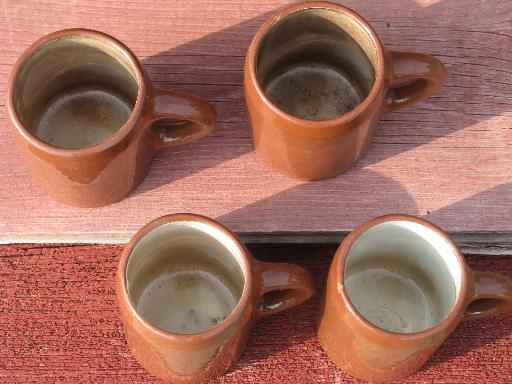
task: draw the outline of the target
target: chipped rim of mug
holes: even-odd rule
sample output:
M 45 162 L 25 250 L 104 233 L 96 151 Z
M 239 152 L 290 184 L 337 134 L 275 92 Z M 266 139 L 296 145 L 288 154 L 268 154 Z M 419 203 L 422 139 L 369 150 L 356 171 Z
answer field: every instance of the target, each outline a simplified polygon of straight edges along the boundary
M 326 1 L 306 1 L 288 6 L 278 11 L 264 22 L 257 32 L 250 45 L 248 51 L 246 58 L 246 64 L 253 84 L 258 95 L 271 110 L 278 115 L 294 123 L 299 125 L 307 123 L 309 128 L 326 128 L 338 125 L 354 120 L 362 113 L 373 103 L 384 85 L 385 71 L 385 65 L 384 48 L 376 32 L 366 20 L 356 12 L 342 5 Z M 324 9 L 347 15 L 359 25 L 362 30 L 364 30 L 376 49 L 376 58 L 377 58 L 374 83 L 370 92 L 363 101 L 352 110 L 331 119 L 315 120 L 310 120 L 297 117 L 286 112 L 269 100 L 261 88 L 256 75 L 256 63 L 258 52 L 262 42 L 272 27 L 278 23 L 285 17 L 291 14 L 307 10 L 310 9 Z
M 198 341 L 208 340 L 221 334 L 237 323 L 243 315 L 244 311 L 250 303 L 253 291 L 253 275 L 254 269 L 251 262 L 252 256 L 238 237 L 229 228 L 210 218 L 202 215 L 191 213 L 176 213 L 159 217 L 151 221 L 138 230 L 131 239 L 124 249 L 118 265 L 116 280 L 116 285 L 118 285 L 118 295 L 123 295 L 117 299 L 122 300 L 128 308 L 131 316 L 142 326 L 144 330 L 166 340 L 188 343 Z M 244 286 L 240 297 L 235 307 L 229 315 L 221 322 L 214 326 L 203 331 L 189 334 L 183 334 L 167 331 L 152 324 L 147 320 L 137 311 L 128 291 L 126 271 L 127 273 L 128 262 L 133 251 L 142 239 L 154 229 L 173 222 L 198 222 L 214 228 L 228 237 L 236 247 L 240 253 L 242 262 L 241 268 L 244 279 Z
M 53 32 L 42 37 L 30 45 L 18 58 L 9 76 L 7 87 L 7 104 L 8 114 L 12 122 L 12 126 L 23 139 L 41 151 L 63 157 L 86 156 L 103 151 L 115 146 L 121 142 L 130 134 L 142 115 L 144 104 L 143 100 L 146 93 L 146 88 L 144 72 L 140 62 L 132 51 L 122 42 L 108 34 L 96 30 L 81 28 L 71 28 Z M 137 96 L 129 118 L 116 132 L 96 144 L 80 148 L 69 148 L 56 146 L 43 141 L 29 131 L 21 120 L 14 103 L 14 86 L 20 70 L 30 56 L 43 47 L 51 42 L 74 37 L 85 37 L 100 41 L 106 45 L 113 48 L 126 58 L 136 77 L 137 87 Z
M 352 316 L 367 330 L 378 336 L 394 339 L 399 338 L 402 340 L 416 340 L 430 337 L 450 328 L 450 326 L 455 327 L 458 323 L 457 319 L 462 318 L 467 301 L 467 295 L 470 288 L 469 279 L 469 270 L 465 260 L 458 246 L 448 234 L 440 228 L 427 220 L 415 216 L 402 214 L 389 214 L 374 218 L 360 225 L 351 232 L 343 241 L 337 250 L 335 256 L 335 263 L 336 289 Z M 345 288 L 344 279 L 345 264 L 351 247 L 358 238 L 364 233 L 375 226 L 389 221 L 405 221 L 415 223 L 424 226 L 440 236 L 451 248 L 457 260 L 461 275 L 460 278 L 460 289 L 457 297 L 449 313 L 434 325 L 421 331 L 408 333 L 395 332 L 386 330 L 375 325 L 365 318 L 355 307 L 352 303 Z

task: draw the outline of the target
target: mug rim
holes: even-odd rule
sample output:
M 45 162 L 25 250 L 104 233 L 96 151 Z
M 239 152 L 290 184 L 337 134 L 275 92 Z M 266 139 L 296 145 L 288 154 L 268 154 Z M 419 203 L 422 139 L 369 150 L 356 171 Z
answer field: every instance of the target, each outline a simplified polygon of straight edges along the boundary
M 377 98 L 380 91 L 384 84 L 385 70 L 384 49 L 378 35 L 368 22 L 360 15 L 351 9 L 336 3 L 325 1 L 307 1 L 301 3 L 295 4 L 285 7 L 278 11 L 266 20 L 258 30 L 250 45 L 246 59 L 250 76 L 257 94 L 270 109 L 279 116 L 292 122 L 298 125 L 308 124 L 311 128 L 317 128 L 328 127 L 332 125 L 339 125 L 353 120 L 367 109 Z M 329 119 L 317 120 L 311 120 L 297 117 L 284 111 L 269 100 L 265 93 L 261 88 L 256 73 L 256 63 L 258 54 L 261 44 L 272 27 L 278 23 L 285 17 L 295 13 L 309 10 L 310 9 L 324 9 L 347 15 L 362 29 L 366 32 L 373 44 L 376 50 L 376 57 L 375 80 L 369 94 L 355 108 L 348 112 Z
M 335 267 L 336 279 L 336 289 L 351 314 L 365 329 L 378 334 L 394 338 L 400 338 L 404 340 L 416 340 L 426 338 L 438 333 L 442 330 L 450 326 L 457 318 L 461 316 L 466 302 L 466 296 L 468 288 L 468 274 L 465 260 L 459 248 L 453 240 L 447 233 L 437 226 L 426 220 L 415 216 L 402 214 L 389 214 L 373 218 L 355 228 L 344 240 L 336 252 L 336 256 L 337 263 Z M 380 224 L 393 221 L 403 221 L 415 223 L 424 226 L 438 234 L 452 249 L 456 258 L 461 273 L 460 280 L 460 288 L 459 293 L 455 302 L 446 316 L 434 325 L 421 331 L 408 333 L 395 332 L 386 330 L 375 325 L 360 314 L 352 303 L 345 288 L 344 279 L 344 275 L 346 260 L 352 245 L 361 235 L 373 227 Z
M 129 312 L 137 322 L 143 326 L 145 330 L 158 335 L 160 337 L 170 341 L 185 342 L 208 339 L 220 334 L 237 323 L 245 309 L 249 304 L 252 293 L 253 285 L 253 273 L 251 259 L 250 255 L 241 241 L 230 229 L 216 221 L 208 217 L 202 215 L 190 213 L 176 213 L 159 217 L 146 224 L 135 233 L 125 247 L 121 256 L 118 266 L 116 279 L 119 290 L 118 294 L 122 295 L 122 300 L 128 308 Z M 128 262 L 133 251 L 142 239 L 153 230 L 167 224 L 181 222 L 196 222 L 208 225 L 221 232 L 232 240 L 242 257 L 242 271 L 244 279 L 244 286 L 240 297 L 235 307 L 227 317 L 223 321 L 216 325 L 203 331 L 189 334 L 184 334 L 167 331 L 152 324 L 143 317 L 136 309 L 128 291 L 127 282 L 127 272 Z
M 142 114 L 143 106 L 143 100 L 146 93 L 145 78 L 142 65 L 135 55 L 124 43 L 110 35 L 96 30 L 83 28 L 70 28 L 56 31 L 41 37 L 24 50 L 24 51 L 18 58 L 13 68 L 10 73 L 7 84 L 7 107 L 9 116 L 13 124 L 14 128 L 23 138 L 26 141 L 43 152 L 66 157 L 95 154 L 117 145 L 125 139 L 139 120 Z M 114 48 L 126 58 L 135 73 L 137 85 L 137 96 L 129 118 L 118 130 L 98 143 L 89 146 L 77 148 L 69 148 L 56 146 L 45 142 L 30 132 L 25 126 L 21 120 L 14 103 L 14 87 L 20 70 L 30 56 L 49 43 L 59 40 L 68 39 L 75 37 L 85 37 L 100 41 L 105 44 Z

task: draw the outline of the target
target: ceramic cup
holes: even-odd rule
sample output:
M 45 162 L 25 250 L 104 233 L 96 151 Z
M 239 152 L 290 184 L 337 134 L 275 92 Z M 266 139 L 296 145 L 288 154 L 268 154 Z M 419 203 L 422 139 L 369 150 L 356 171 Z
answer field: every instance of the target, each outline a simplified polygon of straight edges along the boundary
M 327 283 L 325 300 L 318 331 L 318 336 L 323 347 L 335 364 L 354 377 L 371 382 L 384 382 L 403 378 L 417 371 L 451 333 L 461 320 L 477 319 L 501 313 L 512 309 L 512 280 L 494 273 L 473 271 L 467 266 L 459 249 L 446 233 L 431 223 L 415 217 L 402 215 L 389 215 L 376 218 L 356 228 L 343 242 L 337 251 L 330 268 Z
M 191 214 L 176 214 L 158 218 L 145 226 L 136 233 L 124 250 L 118 268 L 116 280 L 116 290 L 127 341 L 133 355 L 144 368 L 157 377 L 173 383 L 201 383 L 224 373 L 241 356 L 253 322 L 257 319 L 286 310 L 307 300 L 314 294 L 314 286 L 311 274 L 303 268 L 290 264 L 268 263 L 255 260 L 236 235 L 220 224 L 203 216 Z
M 265 22 L 256 34 L 247 52 L 244 75 L 245 93 L 255 147 L 263 159 L 272 167 L 285 175 L 304 180 L 316 180 L 332 178 L 346 171 L 359 159 L 370 140 L 374 126 L 382 112 L 395 110 L 412 104 L 431 95 L 444 84 L 445 74 L 443 64 L 432 56 L 417 53 L 388 51 L 384 48 L 372 27 L 357 13 L 340 5 L 327 2 L 304 2 L 284 8 Z
M 125 45 L 112 37 L 97 31 L 81 29 L 68 29 L 49 34 L 32 44 L 19 58 L 9 78 L 7 96 L 9 115 L 14 134 L 22 149 L 33 176 L 51 196 L 68 204 L 81 207 L 101 206 L 118 201 L 139 185 L 146 175 L 153 155 L 158 151 L 196 140 L 208 134 L 214 128 L 216 117 L 213 107 L 199 98 L 180 92 L 163 90 L 153 85 L 138 59 Z

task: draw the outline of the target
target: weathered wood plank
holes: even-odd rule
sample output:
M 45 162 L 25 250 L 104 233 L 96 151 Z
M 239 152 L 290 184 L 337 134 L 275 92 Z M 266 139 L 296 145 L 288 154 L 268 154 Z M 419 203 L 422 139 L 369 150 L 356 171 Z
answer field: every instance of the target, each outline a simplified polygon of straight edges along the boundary
M 26 244 L 18 246 L 0 246 L 0 382 L 18 383 L 33 382 L 86 383 L 142 383 L 157 382 L 134 361 L 124 340 L 113 288 L 115 268 L 122 250 L 119 246 L 46 245 Z M 249 246 L 255 257 L 263 260 L 298 263 L 313 272 L 319 291 L 315 297 L 300 307 L 260 321 L 254 327 L 245 353 L 230 373 L 217 382 L 224 383 L 357 383 L 334 366 L 322 350 L 316 338 L 316 321 L 327 270 L 336 247 L 331 245 L 260 245 Z M 512 314 L 480 321 L 465 322 L 460 326 L 422 370 L 403 383 L 508 383 L 512 374 Z M 512 255 L 491 258 L 475 256 L 468 259 L 470 265 L 477 269 L 499 272 L 512 277 Z
M 452 234 L 452 237 L 458 245 L 463 253 L 469 255 L 479 255 L 498 256 L 510 254 L 512 249 L 512 234 L 508 233 L 490 232 L 483 233 L 473 232 L 471 233 L 458 233 Z M 337 232 L 322 232 L 306 233 L 299 232 L 287 233 L 283 232 L 265 233 L 251 232 L 253 233 L 237 233 L 245 243 L 252 244 L 330 244 L 338 246 L 343 240 L 347 234 L 346 232 L 341 233 Z M 51 243 L 72 243 L 74 239 L 76 244 L 91 244 L 98 243 L 98 237 L 84 235 L 77 237 L 74 235 L 67 236 L 59 235 L 53 235 L 45 238 Z M 19 235 L 7 241 L 10 244 L 16 244 L 31 243 L 36 244 L 42 242 L 40 237 L 27 235 L 21 236 Z M 131 237 L 127 236 L 112 235 L 101 237 L 101 244 L 126 244 Z M 80 242 L 76 242 L 77 238 Z
M 261 22 L 288 1 L 157 1 L 130 0 L 121 2 L 106 0 L 60 2 L 55 0 L 45 2 L 5 0 L 0 3 L 0 105 L 6 105 L 4 92 L 7 75 L 16 58 L 26 46 L 39 37 L 57 29 L 80 26 L 102 30 L 119 38 L 135 51 L 159 85 L 194 93 L 211 101 L 219 111 L 219 127 L 208 139 L 158 155 L 144 184 L 124 201 L 104 208 L 83 210 L 65 206 L 50 199 L 32 181 L 6 124 L 5 107 L 0 108 L 0 140 L 3 150 L 0 157 L 0 242 L 27 241 L 123 241 L 144 223 L 162 214 L 183 211 L 196 212 L 217 218 L 238 232 L 267 235 L 274 233 L 302 234 L 345 233 L 372 216 L 388 213 L 408 213 L 426 217 L 453 233 L 512 233 L 512 21 L 512 1 L 417 0 L 371 1 L 354 0 L 343 2 L 365 16 L 379 32 L 382 40 L 390 49 L 419 51 L 436 55 L 446 64 L 448 72 L 447 84 L 441 92 L 417 106 L 384 116 L 367 154 L 353 170 L 332 181 L 305 183 L 288 179 L 270 170 L 254 153 L 243 101 L 242 66 L 247 46 Z

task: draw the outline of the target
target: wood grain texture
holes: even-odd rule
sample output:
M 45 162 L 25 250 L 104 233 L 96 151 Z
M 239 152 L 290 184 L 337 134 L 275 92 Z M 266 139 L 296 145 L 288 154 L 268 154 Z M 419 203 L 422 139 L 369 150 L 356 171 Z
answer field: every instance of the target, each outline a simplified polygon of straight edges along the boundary
M 139 366 L 131 356 L 123 337 L 122 327 L 116 305 L 114 290 L 114 274 L 122 246 L 44 245 L 0 246 L 0 383 L 48 382 L 71 383 L 144 383 L 157 382 Z M 233 370 L 217 383 L 358 383 L 333 365 L 320 347 L 314 331 L 326 274 L 336 246 L 330 245 L 260 245 L 250 246 L 254 255 L 261 260 L 298 263 L 311 271 L 315 277 L 319 291 L 315 297 L 303 305 L 294 309 L 258 322 L 252 331 L 246 351 Z M 421 371 L 402 383 L 510 383 L 512 378 L 512 313 L 500 317 L 462 323 Z M 512 255 L 490 258 L 475 256 L 468 258 L 469 264 L 476 269 L 499 272 L 512 278 Z
M 252 146 L 243 99 L 242 67 L 247 47 L 255 31 L 268 16 L 287 2 L 275 0 L 151 1 L 129 0 L 120 2 L 108 0 L 68 1 L 2 0 L 0 5 L 0 140 L 3 149 L 0 156 L 0 242 L 39 241 L 124 241 L 141 225 L 162 214 L 182 211 L 201 213 L 218 219 L 238 232 L 257 234 L 286 233 L 290 234 L 343 233 L 374 216 L 387 213 L 408 213 L 426 217 L 451 232 L 512 233 L 512 3 L 508 0 L 489 1 L 477 0 L 351 0 L 343 3 L 361 13 L 374 26 L 389 49 L 417 51 L 435 55 L 446 64 L 448 75 L 446 86 L 436 95 L 414 107 L 383 116 L 368 152 L 355 168 L 334 180 L 311 183 L 295 181 L 275 173 L 259 159 Z M 146 181 L 124 201 L 104 208 L 82 210 L 65 206 L 52 200 L 34 184 L 6 125 L 4 93 L 7 75 L 18 55 L 37 38 L 52 31 L 79 26 L 102 30 L 122 40 L 139 56 L 157 85 L 193 93 L 212 102 L 218 111 L 219 127 L 208 139 L 161 154 L 155 159 Z

